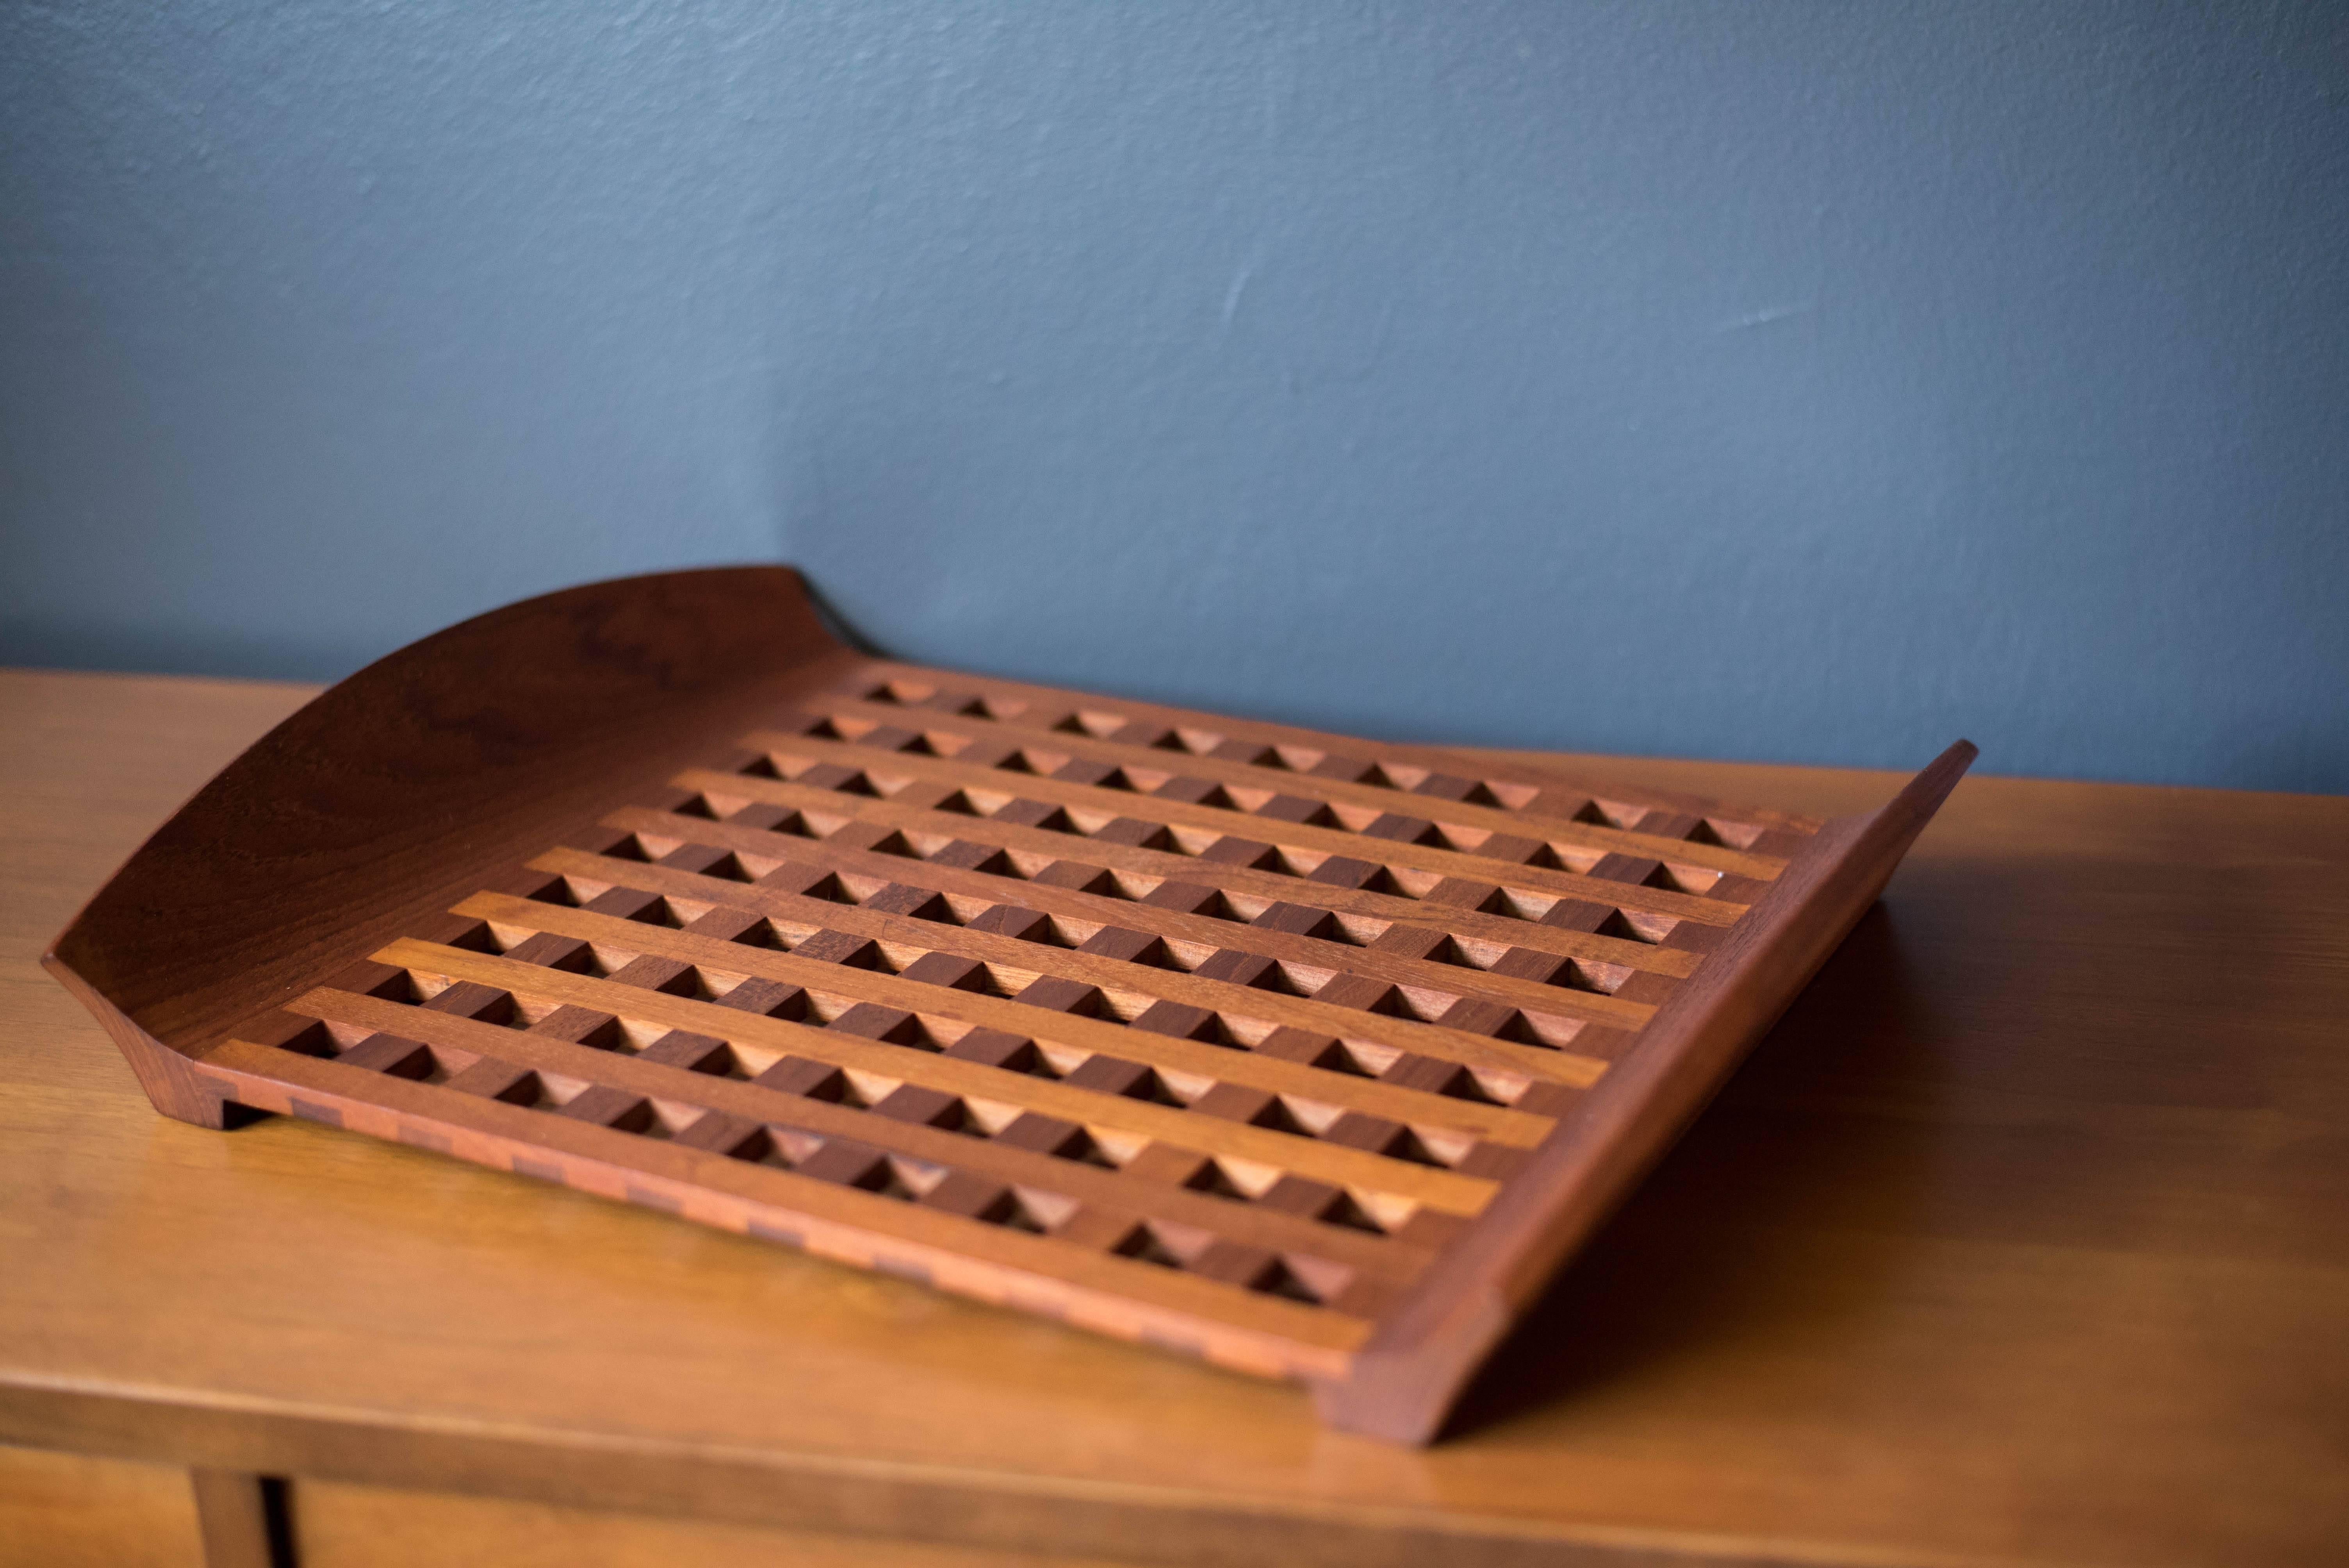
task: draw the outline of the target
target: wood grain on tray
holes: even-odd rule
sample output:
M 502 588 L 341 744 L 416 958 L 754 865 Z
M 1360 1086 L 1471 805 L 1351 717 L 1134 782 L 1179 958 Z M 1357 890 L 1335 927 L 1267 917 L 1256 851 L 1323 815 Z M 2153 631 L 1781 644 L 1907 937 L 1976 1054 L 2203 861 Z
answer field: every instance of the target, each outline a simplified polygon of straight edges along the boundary
M 108 1026 L 160 1110 L 212 1127 L 257 1110 L 302 1116 L 632 1202 L 1255 1373 L 1306 1381 L 1334 1425 L 1423 1442 L 1506 1326 L 1691 1118 L 1842 938 L 1972 758 L 1960 742 L 1878 813 L 1831 820 L 1558 775 L 1518 761 L 1370 741 L 869 659 L 832 639 L 786 568 L 686 573 L 594 585 L 511 606 L 424 640 L 341 683 L 264 738 L 161 828 L 57 940 L 48 965 Z

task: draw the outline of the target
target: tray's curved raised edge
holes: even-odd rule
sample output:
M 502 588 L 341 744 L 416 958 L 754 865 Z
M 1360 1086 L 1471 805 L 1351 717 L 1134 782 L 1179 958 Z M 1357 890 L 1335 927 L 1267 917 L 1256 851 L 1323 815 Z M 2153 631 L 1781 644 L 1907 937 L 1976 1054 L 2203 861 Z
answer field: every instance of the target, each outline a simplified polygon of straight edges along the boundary
M 191 1066 L 185 1054 L 167 1047 L 145 1031 L 53 949 L 43 955 L 39 963 L 92 1015 L 121 1053 L 153 1107 L 166 1117 L 220 1130 L 233 1125 L 232 1109 L 223 1095 L 209 1086 Z
M 277 725 L 202 786 L 135 851 L 49 944 L 41 963 L 105 1027 L 162 1114 L 215 1128 L 228 1125 L 225 1104 L 188 1066 L 231 1022 L 296 988 L 292 977 L 365 931 L 336 901 L 358 874 L 403 878 L 398 918 L 439 892 L 434 876 L 473 860 L 504 818 L 592 757 L 641 750 L 645 770 L 658 771 L 667 735 L 750 707 L 796 671 L 819 679 L 843 661 L 863 661 L 828 629 L 799 573 L 785 565 L 752 565 L 655 573 L 582 584 L 505 605 L 405 645 L 333 686 Z
M 1979 753 L 1971 741 L 1955 742 L 1877 812 L 1831 820 L 1717 951 L 1706 975 L 1658 1011 L 1637 1051 L 1612 1068 L 1444 1262 L 1356 1354 L 1345 1378 L 1314 1383 L 1317 1411 L 1332 1427 L 1405 1443 L 1430 1442 L 1470 1379 L 1540 1290 L 1687 1128 L 1744 1056 L 1795 999 L 1878 896 L 1902 857 Z

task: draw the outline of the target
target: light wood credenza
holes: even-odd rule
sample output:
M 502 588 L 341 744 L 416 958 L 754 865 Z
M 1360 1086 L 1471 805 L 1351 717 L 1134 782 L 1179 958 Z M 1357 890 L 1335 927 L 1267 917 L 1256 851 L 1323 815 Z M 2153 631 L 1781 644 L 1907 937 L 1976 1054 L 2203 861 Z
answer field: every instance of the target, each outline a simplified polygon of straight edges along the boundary
M 1961 785 L 1873 912 L 1666 1163 L 1494 1360 L 1446 1442 L 1416 1451 L 1318 1429 L 1302 1395 L 572 1193 L 284 1118 L 222 1135 L 158 1118 L 95 1023 L 34 965 L 44 941 L 182 796 L 311 693 L 300 686 L 14 672 L 0 688 L 0 1563 L 410 1564 L 864 1563 L 2324 1563 L 2349 1557 L 2349 799 L 1973 778 Z M 1838 813 L 1882 801 L 1889 774 L 1641 760 L 1637 776 L 1664 786 Z

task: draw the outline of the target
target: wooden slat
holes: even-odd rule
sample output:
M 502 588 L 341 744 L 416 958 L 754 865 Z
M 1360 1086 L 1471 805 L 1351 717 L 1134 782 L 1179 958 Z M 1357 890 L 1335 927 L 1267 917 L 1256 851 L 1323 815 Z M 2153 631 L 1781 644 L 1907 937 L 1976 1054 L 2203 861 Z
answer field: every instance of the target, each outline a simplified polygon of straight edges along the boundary
M 1410 817 L 1477 834 L 1497 833 L 1586 850 L 1593 854 L 1618 853 L 1771 880 L 1785 868 L 1785 859 L 1714 846 L 1521 810 L 1485 806 L 1188 752 L 1116 742 L 1063 730 L 1006 734 L 987 721 L 871 702 L 845 700 L 808 706 L 811 717 L 846 717 L 895 727 L 916 727 L 925 736 L 946 736 L 983 749 L 1000 745 L 1102 762 L 1164 777 L 1197 779 L 1268 795 L 1288 795 L 1364 812 Z M 1030 778 L 973 762 L 998 778 Z M 864 748 L 867 755 L 895 757 L 903 753 Z M 1259 820 L 1243 810 L 1245 820 Z M 1147 809 L 1129 814 L 1152 816 Z
M 1023 711 L 995 719 L 1008 727 L 1062 733 L 1050 727 L 1062 717 L 1079 713 L 1115 717 L 1123 721 L 1188 728 L 1259 746 L 1309 748 L 1369 762 L 1394 760 L 1482 780 L 1543 789 L 1571 789 L 1597 799 L 1673 810 L 1807 833 L 1818 831 L 1826 819 L 1767 807 L 1668 791 L 1621 780 L 1588 779 L 1486 754 L 1469 756 L 1434 747 L 1402 745 L 1164 705 L 874 659 L 833 690 L 857 698 L 885 685 L 902 685 L 980 697 L 992 703 L 1026 705 Z M 911 701 L 891 704 L 898 713 L 916 717 L 934 710 Z M 1419 798 L 1398 789 L 1398 799 Z
M 1272 1251 L 1307 1254 L 1403 1283 L 1418 1276 L 1433 1254 L 1403 1241 L 1159 1182 L 1142 1190 L 1135 1180 L 1081 1161 L 1063 1159 L 710 1074 L 368 995 L 321 988 L 289 1004 L 289 1009 L 305 1016 L 508 1061 L 518 1066 L 614 1087 L 644 1098 L 703 1108 L 763 1124 L 852 1140 L 934 1164 L 953 1166 L 1008 1184 L 1050 1191 L 1133 1221 L 1162 1217 Z
M 810 1252 L 867 1266 L 892 1267 L 980 1299 L 1058 1307 L 1071 1318 L 1130 1338 L 1152 1330 L 1186 1337 L 1214 1325 L 1255 1338 L 1256 1370 L 1303 1363 L 1343 1369 L 1346 1351 L 1361 1343 L 1369 1325 L 1351 1316 L 1112 1253 L 649 1138 L 233 1038 L 206 1055 L 202 1068 L 233 1084 L 243 1103 L 295 1116 L 295 1098 L 336 1112 L 342 1125 L 414 1143 L 416 1131 L 446 1130 L 450 1154 L 503 1169 L 559 1159 L 564 1183 L 604 1196 L 650 1203 L 739 1232 L 763 1219 L 768 1231 L 794 1231 Z
M 580 1006 L 647 1025 L 708 1034 L 776 1057 L 791 1054 L 896 1081 L 1056 1116 L 1103 1137 L 1123 1134 L 1213 1155 L 1231 1155 L 1355 1191 L 1473 1216 L 1490 1201 L 1496 1184 L 1452 1171 L 1379 1156 L 1314 1139 L 1206 1117 L 1155 1103 L 1086 1090 L 1059 1082 L 783 1020 L 762 1017 L 710 1003 L 402 937 L 374 954 L 376 961 L 450 981 L 470 980 L 554 1003 Z M 659 928 L 643 926 L 645 936 L 660 934 Z
M 1233 1047 L 1215 1046 L 998 997 L 634 921 L 502 894 L 481 893 L 463 901 L 453 913 L 512 929 L 545 931 L 632 953 L 650 954 L 720 974 L 778 980 L 799 985 L 820 997 L 873 1003 L 960 1026 L 990 1027 L 1210 1082 L 1225 1082 L 1524 1148 L 1538 1145 L 1553 1125 L 1550 1119 L 1497 1105 L 1423 1091 Z M 850 914 L 855 907 L 807 903 Z M 997 938 L 1025 949 L 1039 945 Z
M 764 916 L 798 939 L 825 929 L 864 936 L 910 955 L 889 954 L 900 969 L 917 953 L 936 952 L 978 961 L 1003 977 L 1007 994 L 1045 975 L 1092 985 L 1134 1009 L 1158 999 L 1212 1011 L 1234 1024 L 1250 1046 L 1282 1026 L 1488 1068 L 1581 1086 L 1592 1080 L 1605 1064 L 1576 1054 L 1260 989 L 935 921 L 923 920 L 576 850 L 554 850 L 532 859 L 531 867 L 594 884 L 626 887 Z M 1206 1066 L 1228 1062 L 1227 1048 L 1185 1041 L 1181 1059 Z M 1050 1035 L 1070 1015 L 1047 1008 L 1048 1023 L 1023 1013 L 1020 1033 Z M 1652 1008 L 1619 1003 L 1622 1012 L 1599 1020 L 1635 1027 Z M 1545 996 L 1524 1006 L 1571 1026 L 1578 1018 Z M 1571 998 L 1588 995 L 1547 986 L 1543 989 Z M 469 904 L 456 912 L 492 918 Z M 1458 1000 L 1459 992 L 1445 992 L 1444 1002 Z
M 1372 892 L 1165 851 L 1124 846 L 1095 838 L 1022 826 L 991 818 L 931 810 L 882 798 L 854 796 L 783 780 L 693 768 L 674 775 L 673 785 L 717 799 L 776 804 L 839 820 L 856 820 L 942 838 L 954 838 L 1050 859 L 1068 859 L 1164 881 L 1195 883 L 1274 902 L 1295 902 L 1397 922 L 1432 925 L 1438 918 L 1423 901 Z M 1571 886 L 1566 891 L 1537 888 L 1515 873 L 1527 869 L 1479 860 L 1468 881 L 1537 893 L 1545 905 L 1562 898 L 1724 928 L 1736 923 L 1747 905 L 1638 884 L 1543 872 Z M 1538 945 L 1547 928 L 1526 920 L 1510 924 L 1526 929 L 1523 945 Z M 1363 845 L 1379 840 L 1354 843 L 1347 858 L 1373 860 Z M 1454 912 L 1446 906 L 1439 919 L 1449 922 Z
M 835 839 L 817 840 L 702 817 L 631 806 L 605 815 L 601 825 L 657 839 L 707 845 L 771 860 L 779 859 L 950 894 L 1029 908 L 1087 927 L 1119 925 L 1206 947 L 1243 949 L 1303 966 L 1361 975 L 1425 990 L 1475 994 L 1539 1006 L 1551 1000 L 1556 988 L 1543 983 L 1271 928 L 1181 912 L 1141 902 L 849 846 Z M 1445 908 L 1436 920 L 1419 908 L 1416 919 L 1375 922 L 1385 930 L 1404 927 L 1499 954 L 1518 946 L 1561 957 L 1683 979 L 1694 971 L 1700 956 L 1692 951 L 1560 928 L 1474 911 Z M 1324 907 L 1321 885 L 1309 883 L 1285 901 Z M 1353 910 L 1340 910 L 1361 921 L 1371 919 Z
M 1470 880 L 1494 882 L 1561 894 L 1591 886 L 1591 880 L 1576 872 L 1559 871 L 1403 841 L 1371 837 L 1338 828 L 1322 827 L 1027 773 L 1012 773 L 957 759 L 868 748 L 774 731 L 758 731 L 743 738 L 743 746 L 778 757 L 833 763 L 887 778 L 935 782 L 987 795 L 1037 800 L 1112 818 L 1133 817 L 1324 855 L 1346 856 Z M 1629 834 L 1641 841 L 1634 854 L 1760 880 L 1775 876 L 1785 861 L 1709 846 Z M 1572 845 L 1582 857 L 1594 863 L 1614 850 Z
M 602 825 L 655 839 L 707 845 L 997 903 L 1009 903 L 1051 914 L 1076 927 L 1123 926 L 1203 949 L 1241 949 L 1301 967 L 1371 976 L 1418 990 L 1517 999 L 1538 1007 L 1555 998 L 1555 986 L 1477 967 L 1413 957 L 1371 945 L 1348 944 L 1063 887 L 737 824 L 730 820 L 633 807 L 607 814 Z M 1694 971 L 1699 956 L 1692 951 L 1523 922 L 1507 917 L 1446 909 L 1441 921 L 1395 922 L 1484 952 L 1485 964 L 1516 946 L 1604 966 L 1684 978 Z M 1301 892 L 1288 902 L 1319 904 L 1318 895 Z

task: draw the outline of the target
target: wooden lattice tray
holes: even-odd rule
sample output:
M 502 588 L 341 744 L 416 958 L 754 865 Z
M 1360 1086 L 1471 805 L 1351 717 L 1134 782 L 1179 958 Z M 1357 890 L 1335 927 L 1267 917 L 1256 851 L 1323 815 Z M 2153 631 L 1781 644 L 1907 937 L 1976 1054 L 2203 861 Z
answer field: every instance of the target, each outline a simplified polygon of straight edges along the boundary
M 160 1111 L 213 1128 L 254 1111 L 286 1113 L 547 1179 L 1254 1373 L 1305 1381 L 1333 1425 L 1420 1442 L 1532 1296 L 1674 1137 L 1841 939 L 1973 756 L 1960 742 L 1873 816 L 1832 820 L 1561 778 L 1542 769 L 866 658 L 826 633 L 794 573 L 774 568 L 678 573 L 594 585 L 523 603 L 429 637 L 336 686 L 252 748 L 160 830 L 59 937 L 47 963 L 108 1026 Z

